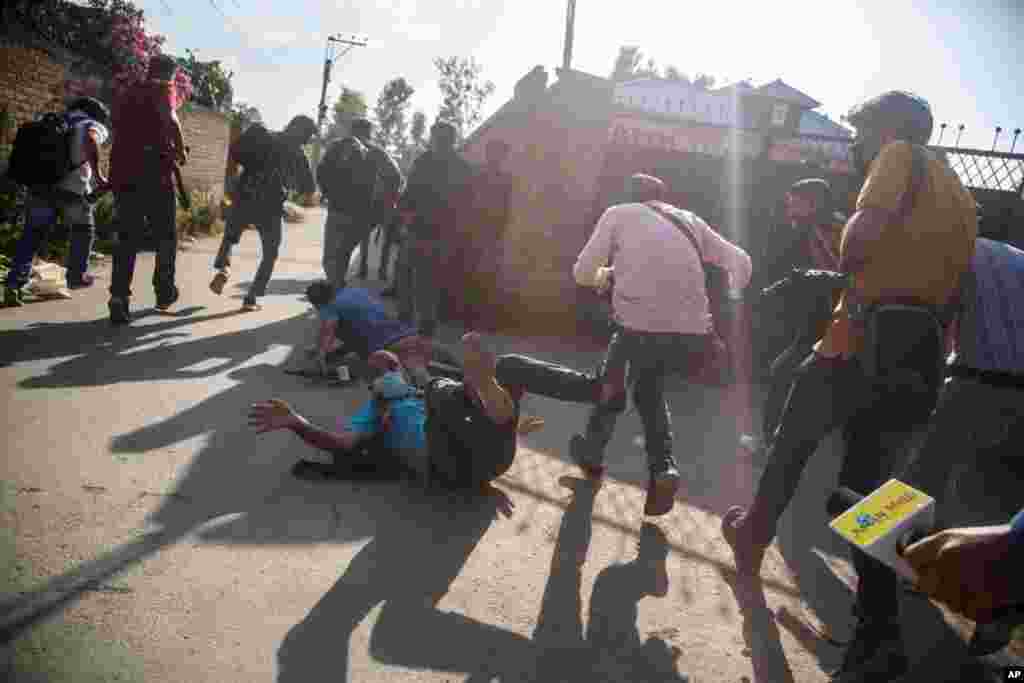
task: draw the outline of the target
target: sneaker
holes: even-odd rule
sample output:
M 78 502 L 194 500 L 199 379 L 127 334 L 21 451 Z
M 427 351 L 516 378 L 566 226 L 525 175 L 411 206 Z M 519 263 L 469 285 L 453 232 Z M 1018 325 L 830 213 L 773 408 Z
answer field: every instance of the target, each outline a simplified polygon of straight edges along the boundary
M 224 287 L 228 280 L 228 271 L 222 270 L 216 273 L 209 286 L 211 291 L 217 295 L 221 295 Z
M 163 301 L 159 301 L 156 305 L 156 309 L 161 312 L 167 312 L 173 304 L 179 300 L 180 293 L 177 287 L 175 287 L 173 294 L 171 298 Z
M 570 456 L 574 462 L 583 472 L 588 479 L 598 480 L 603 478 L 606 472 L 606 467 L 602 464 L 594 464 L 589 461 L 587 445 L 585 435 L 577 434 L 570 439 L 569 448 Z
M 741 574 L 754 576 L 759 575 L 767 545 L 756 542 L 751 533 L 747 520 L 747 510 L 735 505 L 727 511 L 722 520 L 722 533 L 725 540 L 732 549 L 737 572 Z
M 244 312 L 253 312 L 257 311 L 262 310 L 262 306 L 257 303 L 255 300 L 243 300 L 243 304 L 241 310 Z
M 906 674 L 909 666 L 900 629 L 890 621 L 862 620 L 857 623 L 853 639 L 844 654 L 841 666 L 830 674 L 830 683 L 888 683 Z
M 87 288 L 93 286 L 95 283 L 95 278 L 92 274 L 84 273 L 77 279 L 68 278 L 68 289 L 74 289 Z
M 5 287 L 4 296 L 4 307 L 20 307 L 24 305 L 22 290 L 19 288 L 11 288 Z
M 127 324 L 131 322 L 131 317 L 128 300 L 124 298 L 114 297 L 109 301 L 108 306 L 110 313 L 110 320 L 112 324 L 117 325 Z
M 663 473 L 653 476 L 649 480 L 644 509 L 645 516 L 661 516 L 670 512 L 674 506 L 675 496 L 680 488 L 681 480 L 680 474 L 674 468 Z

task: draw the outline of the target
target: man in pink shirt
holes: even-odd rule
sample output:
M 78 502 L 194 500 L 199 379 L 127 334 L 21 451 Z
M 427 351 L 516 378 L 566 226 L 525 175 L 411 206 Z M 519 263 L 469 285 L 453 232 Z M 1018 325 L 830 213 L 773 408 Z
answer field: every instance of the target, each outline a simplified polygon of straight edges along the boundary
M 572 457 L 590 476 L 602 475 L 604 451 L 611 438 L 618 414 L 625 409 L 625 363 L 629 363 L 634 384 L 634 402 L 643 422 L 650 477 L 644 512 L 652 517 L 670 512 L 681 478 L 672 454 L 671 417 L 663 394 L 666 375 L 696 369 L 708 345 L 712 323 L 702 261 L 721 267 L 728 273 L 730 297 L 738 300 L 752 273 L 751 259 L 742 249 L 724 239 L 696 215 L 663 202 L 665 183 L 651 176 L 639 174 L 629 178 L 628 189 L 631 201 L 606 209 L 573 269 L 575 280 L 583 286 L 600 286 L 613 259 L 614 283 L 612 303 L 617 330 L 610 341 L 602 372 L 606 379 L 600 402 L 590 413 L 585 434 L 573 436 L 569 446 Z

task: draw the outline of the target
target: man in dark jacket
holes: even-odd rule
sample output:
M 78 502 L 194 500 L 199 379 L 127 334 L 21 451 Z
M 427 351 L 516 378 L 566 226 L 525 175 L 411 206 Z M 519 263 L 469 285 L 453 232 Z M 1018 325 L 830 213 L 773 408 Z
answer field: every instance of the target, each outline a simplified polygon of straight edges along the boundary
M 146 222 L 158 242 L 154 278 L 158 309 L 166 310 L 178 299 L 179 293 L 175 283 L 175 268 L 177 248 L 176 213 L 174 189 L 174 163 L 185 164 L 187 152 L 176 110 L 179 104 L 174 84 L 177 63 L 172 57 L 158 56 L 150 61 L 148 80 L 138 83 L 116 98 L 113 114 L 116 135 L 111 154 L 111 179 L 118 211 L 119 243 L 113 255 L 109 308 L 111 323 L 124 324 L 130 321 L 129 303 L 136 256 L 145 237 Z
M 431 146 L 414 162 L 406 189 L 399 204 L 407 230 L 407 237 L 403 240 L 398 279 L 400 319 L 417 324 L 421 334 L 432 338 L 436 331 L 442 290 L 441 279 L 453 235 L 457 211 L 464 201 L 472 174 L 471 166 L 455 151 L 456 129 L 448 122 L 438 122 L 431 128 Z
M 369 223 L 366 234 L 360 242 L 360 254 L 359 279 L 368 279 L 368 255 L 370 243 L 370 235 L 375 227 L 388 225 L 393 219 L 403 180 L 401 171 L 397 163 L 386 150 L 372 141 L 373 124 L 364 118 L 354 120 L 351 127 L 352 135 L 361 141 L 367 149 L 367 156 L 375 170 L 376 176 Z
M 372 123 L 365 119 L 356 119 L 351 126 L 352 135 L 332 144 L 317 170 L 317 179 L 328 200 L 329 211 L 325 227 L 323 266 L 328 279 L 337 287 L 344 283 L 352 253 L 356 246 L 362 244 L 360 274 L 361 279 L 367 278 L 369 237 L 376 224 L 387 219 L 394 210 L 402 180 L 401 171 L 387 152 L 371 141 Z
M 283 206 L 289 189 L 308 195 L 316 192 L 316 183 L 302 147 L 309 142 L 316 130 L 316 124 L 308 116 L 300 115 L 292 119 L 282 133 L 271 133 L 257 130 L 253 133 L 265 134 L 264 150 L 255 155 L 243 147 L 262 138 L 248 131 L 229 148 L 229 164 L 242 164 L 243 171 L 233 195 L 222 242 L 214 263 L 217 272 L 209 287 L 215 293 L 220 295 L 229 277 L 231 249 L 239 242 L 243 229 L 250 224 L 254 225 L 259 233 L 262 244 L 261 261 L 243 304 L 243 311 L 258 311 L 257 297 L 262 296 L 271 277 L 282 238 Z M 250 160 L 247 167 L 241 159 Z

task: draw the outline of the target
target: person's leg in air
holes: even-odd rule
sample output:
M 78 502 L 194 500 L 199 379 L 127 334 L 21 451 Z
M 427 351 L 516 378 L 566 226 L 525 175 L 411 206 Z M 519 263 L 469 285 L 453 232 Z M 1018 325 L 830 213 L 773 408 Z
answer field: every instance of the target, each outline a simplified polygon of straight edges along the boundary
M 602 379 L 599 402 L 592 407 L 587 421 L 584 434 L 576 434 L 570 440 L 569 448 L 570 456 L 588 477 L 599 478 L 605 474 L 604 452 L 613 435 L 618 416 L 626 410 L 626 368 L 632 357 L 633 348 L 640 342 L 637 333 L 626 330 L 617 330 L 610 340 L 605 357 L 597 375 Z
M 257 227 L 261 241 L 261 259 L 249 290 L 244 299 L 242 310 L 247 311 L 257 311 L 260 307 L 256 300 L 265 294 L 266 288 L 270 281 L 277 258 L 283 235 L 282 218 L 281 208 L 275 205 L 263 208 Z
M 826 358 L 814 355 L 803 363 L 791 388 L 775 439 L 769 454 L 769 462 L 759 482 L 754 502 L 749 509 L 739 506 L 731 507 L 722 518 L 722 535 L 732 548 L 738 572 L 755 576 L 759 573 L 765 551 L 774 539 L 778 520 L 794 495 L 807 461 L 816 451 L 820 443 L 832 430 L 846 422 L 870 397 L 867 381 L 857 361 Z
M 209 286 L 215 294 L 220 295 L 230 276 L 231 256 L 231 251 L 240 241 L 245 226 L 251 222 L 252 208 L 252 200 L 242 199 L 237 199 L 228 208 L 224 233 L 213 266 L 216 272 Z
M 33 260 L 57 223 L 57 211 L 50 198 L 43 193 L 34 191 L 29 194 L 25 207 L 25 222 L 22 235 L 16 244 L 13 260 L 5 282 L 5 306 L 22 306 L 22 290 L 30 282 Z

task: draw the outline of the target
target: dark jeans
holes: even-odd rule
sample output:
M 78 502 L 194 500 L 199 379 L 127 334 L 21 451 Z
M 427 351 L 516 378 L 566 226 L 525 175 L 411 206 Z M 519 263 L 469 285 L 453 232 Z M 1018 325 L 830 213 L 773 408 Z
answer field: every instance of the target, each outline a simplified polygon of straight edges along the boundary
M 231 263 L 231 251 L 240 241 L 242 232 L 245 226 L 251 224 L 255 226 L 260 236 L 262 249 L 261 260 L 246 297 L 246 301 L 255 301 L 256 297 L 264 295 L 275 265 L 282 239 L 282 205 L 276 202 L 264 202 L 242 199 L 232 206 L 227 218 L 225 230 L 219 250 L 214 262 L 214 268 L 218 270 L 229 268 Z
M 776 432 L 797 369 L 813 350 L 813 344 L 809 344 L 799 339 L 791 345 L 778 356 L 771 365 L 769 390 L 763 407 L 762 438 L 766 444 L 770 443 Z
M 173 188 L 151 186 L 116 192 L 115 197 L 118 215 L 118 243 L 113 253 L 111 297 L 130 298 L 136 258 L 145 241 L 147 224 L 157 243 L 156 260 L 152 281 L 158 304 L 172 300 L 176 296 L 175 273 L 177 249 L 176 208 Z
M 27 285 L 31 277 L 32 262 L 50 237 L 58 222 L 58 211 L 63 211 L 64 224 L 70 227 L 70 242 L 67 263 L 67 279 L 70 286 L 80 282 L 88 267 L 88 261 L 95 235 L 94 216 L 92 206 L 81 196 L 54 188 L 32 191 L 26 203 L 24 230 L 15 247 L 15 252 L 6 282 L 7 289 L 19 289 Z
M 399 232 L 400 228 L 398 223 L 392 221 L 382 227 L 383 233 L 382 237 L 383 241 L 380 256 L 378 271 L 379 278 L 383 280 L 387 279 L 388 268 L 391 258 L 392 250 L 399 245 Z
M 666 378 L 672 374 L 687 374 L 695 367 L 694 363 L 706 349 L 706 337 L 702 335 L 642 332 L 631 330 L 618 330 L 612 336 L 600 374 L 604 376 L 612 371 L 621 373 L 628 362 L 633 389 L 633 400 L 643 424 L 649 471 L 653 477 L 676 469 L 676 463 L 672 455 L 673 443 L 670 411 L 664 396 Z M 585 437 L 587 444 L 586 454 L 592 465 L 602 465 L 605 450 L 612 437 L 618 416 L 625 408 L 625 400 L 613 400 L 607 403 L 595 405 L 587 421 Z
M 434 379 L 426 392 L 428 445 L 432 466 L 442 482 L 454 487 L 471 487 L 494 479 L 505 473 L 513 462 L 517 446 L 517 431 L 520 401 L 525 392 L 574 403 L 593 403 L 598 395 L 598 385 L 595 377 L 564 366 L 516 354 L 507 354 L 497 360 L 496 379 L 508 392 L 515 403 L 514 418 L 507 423 L 499 425 L 489 418 L 468 394 L 464 383 L 444 378 Z
M 770 461 L 761 478 L 750 515 L 756 540 L 766 544 L 774 538 L 778 521 L 794 495 L 807 462 L 824 438 L 836 428 L 845 427 L 846 450 L 839 475 L 839 485 L 867 494 L 884 482 L 899 465 L 890 461 L 883 438 L 886 433 L 878 427 L 885 422 L 885 413 L 900 396 L 878 394 L 856 359 L 829 359 L 812 355 L 802 363 L 790 391 L 771 450 Z M 883 618 L 894 616 L 898 608 L 899 586 L 887 585 L 891 570 L 862 552 L 854 551 L 853 562 L 859 578 L 857 594 L 858 608 L 862 614 Z M 871 589 L 879 584 L 883 590 Z

